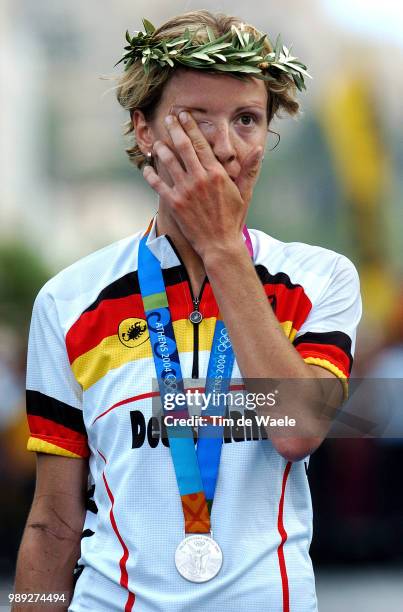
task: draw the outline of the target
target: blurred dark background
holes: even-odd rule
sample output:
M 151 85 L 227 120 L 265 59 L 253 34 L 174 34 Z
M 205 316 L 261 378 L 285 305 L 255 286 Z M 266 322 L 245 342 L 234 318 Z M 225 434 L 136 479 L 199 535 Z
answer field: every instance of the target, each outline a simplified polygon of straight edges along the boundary
M 115 83 L 98 77 L 114 75 L 113 65 L 121 55 L 124 31 L 140 29 L 143 15 L 157 25 L 174 14 L 201 7 L 200 3 L 120 0 L 102 6 L 94 0 L 57 3 L 44 0 L 3 0 L 0 6 L 1 93 L 0 122 L 0 591 L 8 592 L 13 576 L 17 549 L 34 490 L 35 456 L 25 450 L 28 433 L 25 417 L 24 388 L 26 342 L 33 299 L 44 282 L 57 271 L 87 253 L 144 227 L 156 208 L 156 199 L 138 172 L 126 161 L 122 125 L 125 119 L 110 90 Z M 276 119 L 271 127 L 282 135 L 280 145 L 267 152 L 247 223 L 283 240 L 318 244 L 345 254 L 356 264 L 361 280 L 364 313 L 358 335 L 353 377 L 403 378 L 403 172 L 403 126 L 401 104 L 403 97 L 403 10 L 400 3 L 353 0 L 285 0 L 281 3 L 235 2 L 203 2 L 203 8 L 238 15 L 275 38 L 278 31 L 308 67 L 315 80 L 308 80 L 308 91 L 299 97 L 304 111 L 300 119 Z M 316 570 L 320 611 L 356 610 L 403 610 L 403 439 L 383 439 L 328 439 L 311 458 L 309 472 L 314 510 L 314 536 L 311 551 Z M 393 409 L 399 414 L 403 405 L 397 396 Z

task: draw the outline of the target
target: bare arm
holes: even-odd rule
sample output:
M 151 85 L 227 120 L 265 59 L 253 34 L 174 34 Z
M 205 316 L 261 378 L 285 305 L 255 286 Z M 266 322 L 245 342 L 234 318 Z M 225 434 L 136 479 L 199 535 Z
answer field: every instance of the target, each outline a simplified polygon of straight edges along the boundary
M 37 453 L 37 479 L 33 502 L 27 521 L 18 555 L 14 589 L 14 593 L 66 593 L 66 601 L 61 605 L 45 603 L 35 605 L 14 604 L 12 612 L 60 610 L 67 610 L 73 591 L 73 570 L 80 553 L 80 539 L 85 517 L 85 494 L 87 482 L 88 460 Z

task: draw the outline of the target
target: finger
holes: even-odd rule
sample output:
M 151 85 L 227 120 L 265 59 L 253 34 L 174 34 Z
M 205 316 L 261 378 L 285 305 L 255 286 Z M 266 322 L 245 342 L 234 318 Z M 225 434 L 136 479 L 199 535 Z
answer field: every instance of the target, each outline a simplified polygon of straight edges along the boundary
M 182 126 L 191 141 L 198 158 L 203 167 L 207 170 L 217 166 L 217 159 L 208 142 L 190 113 L 186 111 L 181 111 L 179 114 L 179 119 Z
M 187 173 L 193 173 L 201 170 L 201 164 L 191 140 L 183 128 L 175 115 L 171 114 L 165 118 L 166 126 L 173 144 Z
M 256 150 L 251 151 L 251 152 L 245 159 L 242 165 L 245 175 L 254 178 L 260 170 L 260 166 L 262 159 L 263 147 L 259 146 Z
M 153 146 L 153 150 L 157 155 L 159 160 L 164 164 L 168 171 L 174 183 L 178 185 L 182 184 L 185 178 L 185 172 L 173 151 L 164 143 L 162 141 L 156 140 Z
M 156 172 L 153 167 L 148 165 L 143 168 L 143 176 L 147 182 L 160 196 L 166 200 L 169 200 L 171 193 L 171 188 L 160 178 Z
M 263 147 L 259 147 L 250 153 L 243 162 L 239 179 L 237 181 L 237 185 L 243 199 L 249 201 L 253 188 L 255 182 L 258 176 L 260 171 L 263 152 Z

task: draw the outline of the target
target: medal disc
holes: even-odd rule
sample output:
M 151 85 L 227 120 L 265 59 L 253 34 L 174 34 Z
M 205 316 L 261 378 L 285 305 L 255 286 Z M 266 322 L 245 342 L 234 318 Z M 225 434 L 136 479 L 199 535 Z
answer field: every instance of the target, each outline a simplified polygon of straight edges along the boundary
M 200 311 L 194 310 L 196 311 L 192 311 L 189 316 L 189 320 L 194 324 L 197 324 L 201 322 L 203 318 L 203 316 Z
M 212 537 L 202 534 L 194 534 L 184 538 L 178 546 L 175 552 L 175 564 L 178 571 L 184 578 L 192 582 L 200 583 L 205 582 L 215 577 L 221 569 L 223 558 L 221 549 Z

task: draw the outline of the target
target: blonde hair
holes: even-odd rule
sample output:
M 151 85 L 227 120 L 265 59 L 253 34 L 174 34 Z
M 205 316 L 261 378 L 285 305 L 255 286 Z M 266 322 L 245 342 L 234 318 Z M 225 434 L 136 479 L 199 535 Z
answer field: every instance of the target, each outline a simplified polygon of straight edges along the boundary
M 152 121 L 163 93 L 164 87 L 176 70 L 166 66 L 162 67 L 155 63 L 151 64 L 148 76 L 144 72 L 143 65 L 137 60 L 119 78 L 116 90 L 117 99 L 123 108 L 130 112 L 130 117 L 125 126 L 125 135 L 134 132 L 132 117 L 133 110 L 142 110 L 146 121 Z M 154 35 L 157 39 L 175 38 L 183 34 L 187 27 L 192 33 L 199 28 L 203 28 L 194 36 L 195 41 L 202 43 L 208 42 L 208 35 L 204 26 L 209 25 L 217 38 L 227 32 L 233 24 L 245 31 L 251 32 L 255 37 L 260 37 L 261 33 L 253 26 L 242 22 L 238 17 L 230 16 L 220 13 L 213 14 L 206 10 L 196 10 L 173 17 L 155 30 Z M 292 78 L 282 72 L 275 81 L 264 81 L 268 92 L 267 119 L 268 126 L 275 114 L 282 110 L 291 115 L 297 114 L 300 104 L 295 100 L 296 88 Z M 133 144 L 126 151 L 131 162 L 138 168 L 142 168 L 146 159 L 138 145 L 134 133 Z M 266 37 L 262 54 L 270 53 L 273 49 Z M 189 68 L 180 67 L 181 71 Z

